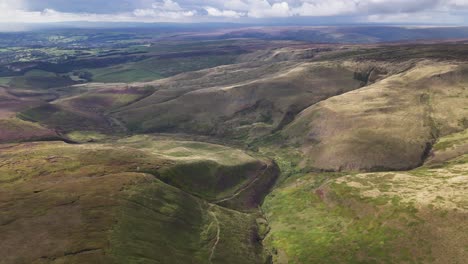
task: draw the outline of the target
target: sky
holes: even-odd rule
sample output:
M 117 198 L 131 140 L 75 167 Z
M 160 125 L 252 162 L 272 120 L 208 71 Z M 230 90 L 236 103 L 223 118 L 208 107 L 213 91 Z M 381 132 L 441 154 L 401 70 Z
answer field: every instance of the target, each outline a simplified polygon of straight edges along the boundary
M 39 23 L 87 21 L 92 22 L 179 22 L 183 23 L 204 22 L 231 22 L 246 23 L 283 21 L 289 23 L 309 21 L 338 21 L 342 24 L 350 23 L 437 24 L 468 24 L 468 0 L 0 0 L 0 23 Z

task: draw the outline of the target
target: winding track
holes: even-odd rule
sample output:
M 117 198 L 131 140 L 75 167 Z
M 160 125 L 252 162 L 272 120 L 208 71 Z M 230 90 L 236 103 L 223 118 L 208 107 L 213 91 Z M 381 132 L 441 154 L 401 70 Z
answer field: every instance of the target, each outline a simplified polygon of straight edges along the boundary
M 211 249 L 210 257 L 209 258 L 209 262 L 212 263 L 212 259 L 213 259 L 216 248 L 220 240 L 220 233 L 221 231 L 219 221 L 215 213 L 212 211 L 211 210 L 212 209 L 214 205 L 212 204 L 210 204 L 210 211 L 209 213 L 212 215 L 216 223 L 217 229 L 216 239 L 214 244 Z
M 265 168 L 259 173 L 255 176 L 256 177 L 245 186 L 239 189 L 232 195 L 222 199 L 214 201 L 211 203 L 218 204 L 224 202 L 229 201 L 235 198 L 241 194 L 243 192 L 250 188 L 253 184 L 259 180 L 260 176 L 264 175 L 266 171 L 270 168 L 270 166 L 268 163 Z

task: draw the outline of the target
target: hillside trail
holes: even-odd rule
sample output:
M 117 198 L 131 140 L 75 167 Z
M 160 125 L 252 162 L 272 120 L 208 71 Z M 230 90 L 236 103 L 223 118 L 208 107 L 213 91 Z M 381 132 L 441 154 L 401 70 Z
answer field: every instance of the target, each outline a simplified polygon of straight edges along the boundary
M 129 132 L 128 129 L 121 121 L 114 117 L 107 115 L 106 117 L 108 120 L 111 126 L 114 126 L 121 130 L 123 133 L 127 133 Z
M 258 181 L 262 175 L 264 175 L 266 171 L 270 168 L 270 165 L 268 163 L 265 168 L 259 173 L 255 176 L 255 178 L 246 185 L 243 187 L 239 189 L 233 194 L 225 198 L 215 201 L 214 201 L 211 203 L 217 204 L 228 201 L 232 200 L 251 187 L 254 183 Z
M 221 231 L 219 221 L 216 215 L 212 210 L 212 209 L 215 205 L 214 204 L 210 204 L 209 211 L 210 214 L 213 218 L 216 224 L 217 229 L 216 238 L 214 245 L 211 247 L 211 251 L 209 259 L 209 263 L 212 263 L 212 260 L 214 256 L 216 248 L 220 240 L 220 233 Z

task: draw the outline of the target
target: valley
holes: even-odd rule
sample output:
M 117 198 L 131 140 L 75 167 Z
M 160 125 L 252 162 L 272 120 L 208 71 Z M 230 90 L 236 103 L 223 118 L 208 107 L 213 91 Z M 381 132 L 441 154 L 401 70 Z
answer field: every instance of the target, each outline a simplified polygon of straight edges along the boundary
M 30 48 L 42 35 L 29 35 L 30 43 L 0 51 L 0 207 L 1 263 L 240 263 L 463 263 L 468 257 L 468 135 L 468 47 L 463 40 L 422 42 L 396 38 L 382 44 L 372 29 L 356 28 L 345 32 L 354 36 L 339 44 L 332 37 L 345 29 L 321 29 L 319 34 L 328 34 L 323 43 L 311 43 L 309 39 L 298 39 L 296 30 L 318 31 L 310 28 L 293 30 L 290 37 L 281 29 L 250 29 L 208 32 L 134 33 L 96 33 L 71 36 L 63 34 L 60 42 Z M 418 36 L 430 33 L 419 29 Z M 463 34 L 450 31 L 457 38 Z

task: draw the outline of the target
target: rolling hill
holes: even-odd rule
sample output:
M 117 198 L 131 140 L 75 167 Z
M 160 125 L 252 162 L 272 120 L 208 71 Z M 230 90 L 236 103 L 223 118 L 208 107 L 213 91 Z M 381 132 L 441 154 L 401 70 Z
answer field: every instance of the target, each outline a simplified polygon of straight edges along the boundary
M 290 39 L 284 28 L 254 29 L 217 32 L 181 33 L 146 47 L 139 42 L 105 51 L 90 48 L 83 57 L 23 64 L 25 72 L 10 77 L 0 90 L 0 255 L 5 263 L 338 263 L 462 263 L 468 258 L 467 216 L 468 86 L 467 71 L 468 47 L 462 43 L 313 44 Z M 407 39 L 405 34 L 426 39 L 425 29 L 385 29 L 394 35 L 384 36 L 364 27 L 359 29 L 335 28 L 302 28 L 289 34 L 324 38 L 324 43 L 340 41 L 331 37 L 341 36 L 354 43 Z M 80 81 L 48 83 L 44 76 L 54 79 L 74 71 L 90 71 L 101 83 Z M 437 32 L 457 37 L 463 29 Z M 223 39 L 241 36 L 246 39 Z M 48 71 L 39 71 L 46 64 Z
M 93 143 L 74 145 L 59 142 L 11 144 L 1 145 L 0 195 L 2 246 L 0 252 L 4 261 L 8 263 L 101 263 L 106 262 L 125 263 L 133 262 L 210 263 L 224 263 L 224 259 L 237 259 L 237 263 L 262 263 L 266 256 L 259 240 L 257 218 L 262 219 L 255 209 L 271 187 L 277 175 L 275 165 L 254 158 L 238 150 L 212 144 L 141 137 L 123 139 L 117 143 Z

